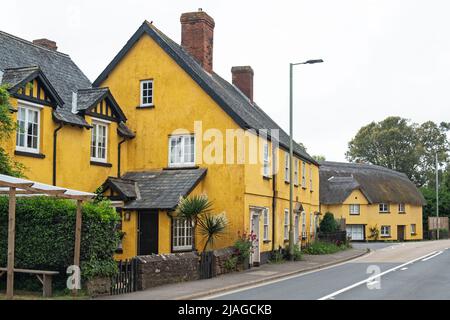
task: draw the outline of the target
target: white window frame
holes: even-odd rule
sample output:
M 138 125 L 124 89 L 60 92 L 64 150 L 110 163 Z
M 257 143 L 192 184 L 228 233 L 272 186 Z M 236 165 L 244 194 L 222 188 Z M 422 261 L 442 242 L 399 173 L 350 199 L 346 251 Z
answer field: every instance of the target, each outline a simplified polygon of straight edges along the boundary
M 19 120 L 19 115 L 20 109 L 25 109 L 25 123 L 24 142 L 25 146 L 18 146 L 19 141 L 18 136 L 19 134 L 17 130 L 16 135 L 16 143 L 15 150 L 25 152 L 32 153 L 36 153 L 36 154 L 40 153 L 40 141 L 41 119 L 41 112 L 42 106 L 35 104 L 22 101 L 18 100 L 18 106 L 17 119 L 16 124 Z M 38 125 L 37 132 L 37 148 L 33 148 L 28 146 L 27 131 L 26 129 L 29 122 L 28 119 L 28 112 L 31 111 L 37 112 L 37 127 Z M 19 127 L 16 129 L 19 130 Z
M 349 214 L 352 215 L 360 215 L 361 212 L 361 208 L 360 204 L 350 204 L 349 207 Z M 358 208 L 357 209 L 357 210 L 354 209 Z
M 264 144 L 263 151 L 263 176 L 265 177 L 269 177 L 270 175 L 270 158 L 269 145 L 266 141 Z
M 187 219 L 176 217 L 172 218 L 172 249 L 174 252 L 185 251 L 193 250 L 193 226 Z M 184 231 L 181 233 L 180 231 Z
M 109 126 L 110 122 L 109 121 L 93 118 L 92 120 L 92 124 L 93 128 L 91 128 L 91 133 L 90 148 L 91 158 L 90 156 L 91 161 L 96 162 L 107 163 L 108 157 L 108 147 L 109 143 L 108 142 L 109 136 L 108 132 L 109 130 Z M 100 127 L 104 127 L 105 129 L 105 158 L 102 158 L 98 157 L 98 148 L 99 140 L 98 129 Z M 92 142 L 94 130 L 94 127 L 98 128 L 95 131 L 96 133 L 95 146 L 95 151 L 93 156 L 92 151 Z
M 406 213 L 406 207 L 405 203 L 399 203 L 398 206 L 398 212 L 401 213 Z
M 380 203 L 379 206 L 379 213 L 390 213 L 390 205 L 387 203 Z
M 154 80 L 152 79 L 148 79 L 150 80 L 141 80 L 140 83 L 140 106 L 143 107 L 149 107 L 154 106 Z M 146 99 L 151 98 L 151 102 L 144 103 L 144 84 L 151 84 L 151 89 L 152 92 L 151 96 L 147 96 Z M 147 88 L 146 90 L 151 90 L 149 89 Z
M 284 240 L 288 240 L 289 238 L 289 209 L 285 209 L 284 212 Z
M 269 210 L 268 208 L 264 208 L 263 211 L 263 239 L 264 241 L 268 241 L 269 239 L 269 225 L 270 221 L 269 216 Z
M 313 233 L 313 215 L 314 217 L 313 213 L 310 213 L 310 235 L 314 234 Z
M 417 228 L 416 224 L 411 224 L 410 227 L 411 235 L 416 235 L 417 233 Z
M 309 169 L 309 174 L 310 186 L 310 190 L 312 193 L 313 189 L 313 172 L 312 165 Z
M 298 186 L 299 182 L 298 176 L 299 172 L 299 160 L 295 158 L 294 161 L 294 185 L 297 186 Z
M 302 161 L 302 188 L 306 188 L 306 162 Z
M 306 239 L 307 235 L 306 226 L 306 212 L 303 211 L 301 214 L 302 218 L 302 238 L 305 239 Z
M 390 237 L 391 235 L 391 226 L 386 225 L 382 225 L 384 226 L 381 226 L 380 235 L 383 237 Z M 386 232 L 387 230 L 387 234 Z
M 169 167 L 190 167 L 195 166 L 196 152 L 196 139 L 194 134 L 183 134 L 181 135 L 173 135 L 169 136 L 168 143 L 168 163 Z M 182 162 L 176 162 L 172 163 L 171 150 L 171 144 L 173 139 L 178 139 L 181 138 L 181 156 Z M 193 161 L 186 162 L 184 161 L 185 155 L 185 139 L 188 138 L 193 138 L 192 147 L 193 145 Z
M 288 152 L 285 152 L 285 182 L 290 182 L 290 156 Z

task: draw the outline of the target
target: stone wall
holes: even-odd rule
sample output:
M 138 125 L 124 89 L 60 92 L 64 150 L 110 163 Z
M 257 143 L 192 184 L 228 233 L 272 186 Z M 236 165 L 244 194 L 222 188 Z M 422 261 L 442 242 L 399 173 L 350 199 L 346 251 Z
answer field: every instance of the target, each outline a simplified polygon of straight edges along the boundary
M 227 273 L 231 272 L 233 270 L 228 270 L 225 266 L 225 262 L 231 258 L 233 254 L 234 250 L 230 247 L 231 248 L 227 248 L 216 250 L 214 250 L 215 268 L 216 266 L 215 275 L 218 276 Z
M 92 297 L 103 296 L 108 295 L 110 294 L 111 284 L 111 279 L 107 277 L 97 277 L 86 281 L 85 285 L 88 295 Z
M 137 257 L 138 261 L 137 276 L 137 290 L 145 290 L 156 286 L 173 283 L 196 280 L 199 280 L 199 256 L 193 252 L 187 253 L 165 254 L 158 255 L 142 256 Z

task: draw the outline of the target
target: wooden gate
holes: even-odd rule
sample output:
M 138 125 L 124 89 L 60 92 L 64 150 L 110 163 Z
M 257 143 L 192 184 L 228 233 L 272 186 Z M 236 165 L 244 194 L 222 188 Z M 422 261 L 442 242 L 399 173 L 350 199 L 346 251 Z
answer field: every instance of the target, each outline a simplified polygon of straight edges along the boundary
M 208 251 L 210 252 L 205 252 L 201 253 L 200 260 L 200 266 L 199 270 L 200 274 L 200 279 L 209 279 L 215 277 L 215 262 L 214 255 L 212 251 Z
M 111 287 L 110 291 L 111 295 L 118 295 L 132 292 L 137 291 L 137 259 L 130 259 L 132 260 L 118 261 L 118 266 L 119 272 L 111 280 Z

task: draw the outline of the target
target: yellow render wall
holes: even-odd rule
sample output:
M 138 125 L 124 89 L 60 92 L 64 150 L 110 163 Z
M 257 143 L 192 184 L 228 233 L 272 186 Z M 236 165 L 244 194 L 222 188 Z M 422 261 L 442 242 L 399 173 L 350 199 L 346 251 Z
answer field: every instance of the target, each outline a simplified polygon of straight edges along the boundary
M 117 123 L 111 122 L 108 126 L 108 148 L 107 161 L 113 165 L 109 168 L 90 164 L 90 156 L 91 130 L 69 125 L 64 125 L 62 129 L 58 131 L 57 144 L 57 166 L 56 185 L 63 187 L 92 192 L 96 190 L 109 176 L 117 176 L 117 146 L 120 138 L 117 134 Z M 30 157 L 26 156 L 14 155 L 16 140 L 16 135 L 12 134 L 8 140 L 2 144 L 6 151 L 17 161 L 21 163 L 25 166 L 25 176 L 29 179 L 48 184 L 52 184 L 53 152 L 53 132 L 59 126 L 52 118 L 52 108 L 48 106 L 40 108 L 40 153 L 46 156 L 44 159 Z M 11 104 L 17 108 L 18 104 L 17 99 L 11 98 Z M 126 155 L 126 147 L 123 146 L 122 161 Z M 86 121 L 92 124 L 92 118 L 86 115 Z M 16 122 L 17 116 L 17 112 L 12 115 Z
M 191 77 L 148 36 L 144 35 L 115 68 L 101 86 L 108 86 L 127 117 L 127 125 L 133 130 L 137 132 L 136 138 L 128 143 L 128 161 L 121 171 L 145 170 L 166 168 L 168 164 L 168 137 L 178 129 L 183 129 L 189 133 L 194 133 L 194 122 L 200 120 L 203 132 L 208 129 L 217 129 L 225 137 L 227 129 L 239 129 L 236 123 L 193 81 Z M 230 223 L 227 234 L 217 242 L 217 247 L 231 245 L 236 238 L 237 231 L 242 228 L 243 223 L 244 183 L 244 165 L 220 163 L 207 163 L 200 161 L 202 157 L 202 135 L 196 135 L 196 163 L 201 167 L 206 167 L 208 171 L 203 183 L 203 190 L 213 202 L 215 212 L 225 212 Z M 154 108 L 136 109 L 140 102 L 140 80 L 154 79 Z M 221 153 L 226 154 L 226 147 L 224 143 Z M 203 147 L 207 146 L 210 142 L 204 141 Z

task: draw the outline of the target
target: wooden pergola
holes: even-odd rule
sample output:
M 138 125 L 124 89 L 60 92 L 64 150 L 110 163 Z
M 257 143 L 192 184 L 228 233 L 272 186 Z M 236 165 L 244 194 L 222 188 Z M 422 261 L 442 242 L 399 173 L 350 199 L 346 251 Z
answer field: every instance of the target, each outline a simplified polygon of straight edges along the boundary
M 59 198 L 77 200 L 76 226 L 75 231 L 74 265 L 79 267 L 80 263 L 81 229 L 82 221 L 82 201 L 92 200 L 95 194 L 44 184 L 38 182 L 22 179 L 0 174 L 0 195 L 9 195 L 9 201 L 8 237 L 7 266 L 7 299 L 12 299 L 14 294 L 14 271 L 15 237 L 16 196 L 49 196 Z

